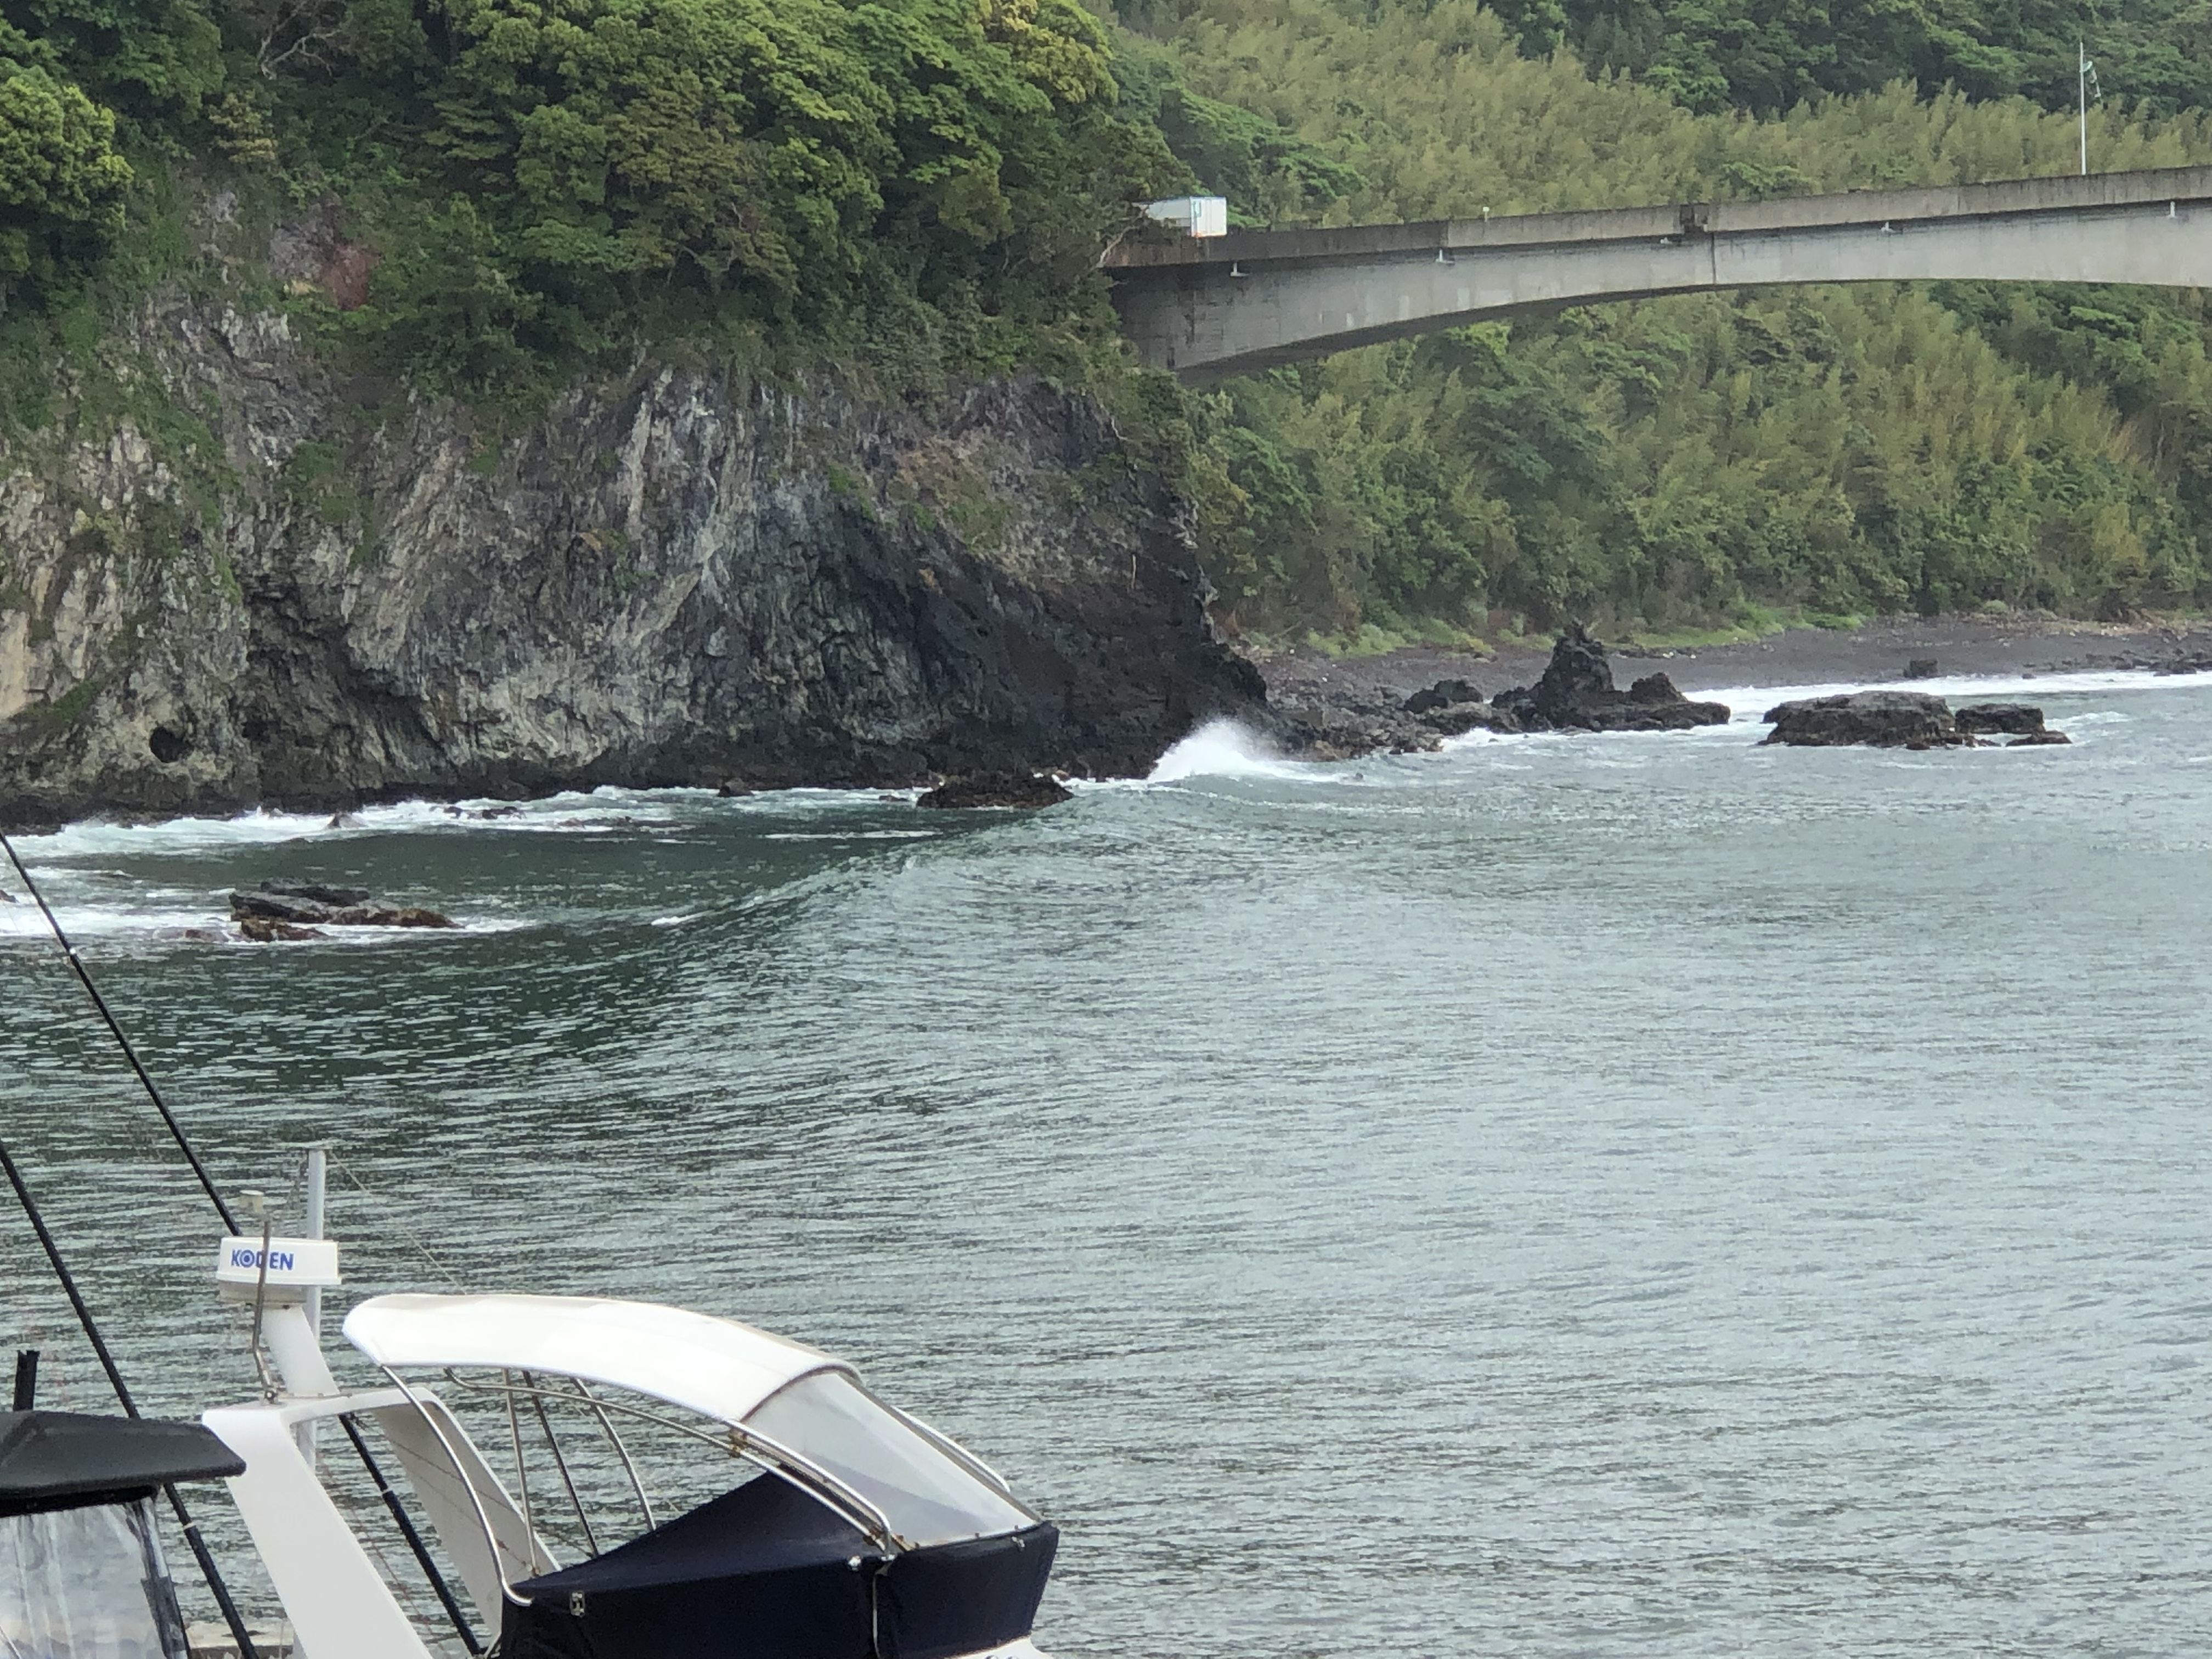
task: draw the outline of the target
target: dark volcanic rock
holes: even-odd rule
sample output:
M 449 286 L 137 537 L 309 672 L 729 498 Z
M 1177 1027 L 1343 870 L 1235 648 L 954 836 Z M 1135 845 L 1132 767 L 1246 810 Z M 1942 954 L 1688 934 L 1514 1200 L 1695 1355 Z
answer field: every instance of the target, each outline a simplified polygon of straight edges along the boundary
M 1992 703 L 1964 705 L 1955 711 L 1954 720 L 1958 731 L 1972 733 L 2030 734 L 2045 732 L 2045 716 L 2041 708 L 2021 703 Z
M 1601 644 L 1577 623 L 1559 637 L 1543 675 L 1534 686 L 1500 692 L 1492 706 L 1525 730 L 1642 731 L 1680 729 L 1726 723 L 1731 713 L 1724 704 L 1686 700 L 1662 672 L 1643 678 L 1625 694 L 1615 688 L 1608 659 Z
M 1973 746 L 1973 737 L 1960 731 L 1944 699 L 1924 693 L 1876 690 L 1788 702 L 1769 709 L 1763 718 L 1775 726 L 1765 743 L 1801 746 L 1855 745 L 1920 748 Z
M 240 919 L 240 930 L 243 937 L 253 942 L 298 942 L 327 938 L 326 934 L 315 928 L 258 916 L 247 916 Z
M 260 893 L 283 898 L 306 900 L 319 905 L 339 907 L 363 904 L 373 896 L 368 890 L 325 886 L 310 884 L 282 884 L 264 880 L 258 889 Z
M 1938 660 L 1934 659 L 1915 659 L 1909 661 L 1904 672 L 1903 678 L 1909 679 L 1924 679 L 1936 678 L 1938 672 Z
M 1478 727 L 1504 732 L 1519 731 L 1518 722 L 1510 715 L 1500 713 L 1476 700 L 1453 703 L 1421 713 L 1419 717 L 1422 725 L 1443 736 L 1456 736 Z
M 1455 706 L 1481 703 L 1484 700 L 1479 690 L 1464 678 L 1441 679 L 1431 686 L 1413 693 L 1405 700 L 1404 708 L 1408 714 L 1419 715 Z
M 1401 702 L 1390 699 L 1290 705 L 1273 711 L 1269 732 L 1287 750 L 1311 759 L 1331 761 L 1353 758 L 1379 751 L 1405 754 L 1434 751 L 1444 738 L 1480 727 L 1508 732 L 1522 729 L 1513 716 L 1482 702 L 1474 688 L 1464 681 L 1444 681 Z M 1449 696 L 1450 701 L 1434 702 L 1431 693 Z
M 266 934 L 264 929 L 274 927 L 365 927 L 452 929 L 459 926 L 442 914 L 421 907 L 389 905 L 374 902 L 366 890 L 276 885 L 265 883 L 261 890 L 233 891 L 229 902 L 232 916 L 249 939 L 293 937 L 285 933 Z
M 946 781 L 921 796 L 915 804 L 921 807 L 937 809 L 1008 808 L 1029 810 L 1048 806 L 1071 799 L 1071 793 L 1051 777 L 1033 774 L 1000 772 L 975 774 Z
M 2013 738 L 2005 747 L 2070 744 L 2071 739 L 2065 732 L 2054 730 L 2039 730 Z

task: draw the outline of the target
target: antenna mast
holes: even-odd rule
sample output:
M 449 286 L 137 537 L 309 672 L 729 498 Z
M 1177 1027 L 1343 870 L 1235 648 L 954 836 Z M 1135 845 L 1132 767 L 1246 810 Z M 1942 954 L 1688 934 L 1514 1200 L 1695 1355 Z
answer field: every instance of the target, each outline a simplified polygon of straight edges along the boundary
M 2088 170 L 2087 116 L 2091 88 L 2095 88 L 2098 101 L 2101 103 L 2102 92 L 2094 62 L 2086 57 L 2086 40 L 2077 40 L 2077 88 L 2079 106 L 2080 166 L 2081 175 L 2087 176 Z

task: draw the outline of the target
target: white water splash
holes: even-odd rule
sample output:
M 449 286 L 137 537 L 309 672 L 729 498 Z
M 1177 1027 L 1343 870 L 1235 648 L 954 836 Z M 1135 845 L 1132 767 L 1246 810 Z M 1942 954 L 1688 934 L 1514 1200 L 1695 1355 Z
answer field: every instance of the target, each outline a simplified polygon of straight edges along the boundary
M 1146 780 L 1150 784 L 1174 783 L 1200 776 L 1309 780 L 1319 775 L 1313 766 L 1288 761 L 1277 753 L 1262 735 L 1228 718 L 1218 718 L 1206 723 L 1166 750 Z

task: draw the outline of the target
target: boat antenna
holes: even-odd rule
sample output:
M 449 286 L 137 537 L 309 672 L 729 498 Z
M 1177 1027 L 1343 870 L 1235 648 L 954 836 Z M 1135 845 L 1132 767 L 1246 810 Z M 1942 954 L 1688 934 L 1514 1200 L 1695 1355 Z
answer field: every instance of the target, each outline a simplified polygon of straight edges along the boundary
M 236 1237 L 240 1231 L 237 1220 L 213 1181 L 185 1133 L 125 1035 L 50 905 L 4 831 L 0 831 L 0 846 L 24 887 L 37 905 L 70 968 L 115 1040 L 188 1164 L 218 1213 L 228 1233 Z
M 3 1171 L 125 1415 L 135 1419 L 142 1415 L 108 1345 L 3 1139 L 0 1140 L 0 1170 Z M 238 1646 L 240 1659 L 259 1659 L 246 1625 L 175 1483 L 165 1483 L 161 1489 L 170 1503 L 181 1531 Z

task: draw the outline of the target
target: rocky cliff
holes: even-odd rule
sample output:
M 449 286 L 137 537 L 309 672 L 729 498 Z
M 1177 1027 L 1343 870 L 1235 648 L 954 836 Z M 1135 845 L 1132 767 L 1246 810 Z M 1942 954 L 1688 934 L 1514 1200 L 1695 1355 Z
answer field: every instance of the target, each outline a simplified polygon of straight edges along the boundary
M 1030 381 L 991 382 L 923 408 L 873 405 L 835 391 L 768 390 L 715 372 L 644 364 L 619 382 L 576 387 L 526 430 L 489 437 L 463 409 L 396 394 L 374 413 L 307 347 L 284 313 L 178 288 L 149 297 L 87 372 L 71 372 L 52 419 L 0 441 L 0 819 L 23 823 L 98 812 L 224 811 L 258 803 L 324 807 L 402 795 L 520 794 L 585 785 L 902 784 L 965 769 L 1048 766 L 1101 775 L 1138 773 L 1199 719 L 1261 702 L 1258 677 L 1214 639 L 1181 503 L 1132 456 L 1094 402 Z

